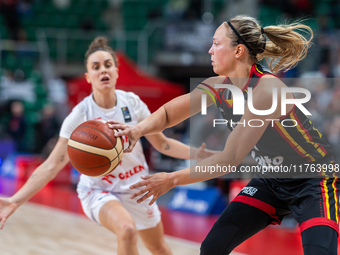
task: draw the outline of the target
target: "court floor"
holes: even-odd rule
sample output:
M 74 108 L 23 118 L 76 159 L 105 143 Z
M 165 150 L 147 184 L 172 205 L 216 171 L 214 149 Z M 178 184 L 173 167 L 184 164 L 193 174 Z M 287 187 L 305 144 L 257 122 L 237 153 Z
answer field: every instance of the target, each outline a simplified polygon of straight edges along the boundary
M 5 255 L 58 255 L 62 254 L 69 255 L 111 255 L 116 254 L 117 246 L 117 240 L 116 236 L 106 229 L 88 220 L 85 216 L 50 207 L 29 202 L 20 207 L 9 219 L 4 228 L 0 233 L 0 244 L 1 250 L 0 254 Z M 194 255 L 199 254 L 199 243 L 169 236 L 165 236 L 166 240 L 174 254 L 183 255 Z M 140 239 L 138 241 L 138 247 L 140 254 L 151 254 L 145 247 Z M 233 255 L 241 255 L 241 253 L 234 252 Z
M 111 232 L 89 220 L 83 213 L 75 190 L 69 187 L 51 185 L 47 185 L 27 203 L 20 207 L 8 220 L 4 228 L 0 233 L 0 255 L 7 255 L 92 255 L 116 254 L 117 242 L 116 236 Z M 199 254 L 199 246 L 216 220 L 218 216 L 203 216 L 169 210 L 164 207 L 160 207 L 167 241 L 172 249 L 174 255 L 194 255 Z M 272 226 L 265 229 L 237 247 L 232 255 L 283 255 L 290 254 L 303 255 L 300 235 L 297 227 L 289 228 Z M 0 177 L 0 196 L 10 196 L 22 186 L 21 182 Z M 140 254 L 145 255 L 150 254 L 139 239 L 138 245 Z
M 89 255 L 98 254 L 103 255 L 116 254 L 117 246 L 117 241 L 116 236 L 106 229 L 92 222 L 82 215 L 65 211 L 58 209 L 32 203 L 26 203 L 13 214 L 6 224 L 4 229 L 0 233 L 0 246 L 2 255 L 56 255 L 64 254 L 71 255 Z M 200 244 L 170 237 L 166 237 L 167 241 L 175 254 L 184 255 L 198 254 Z M 140 254 L 150 254 L 139 239 L 138 241 Z

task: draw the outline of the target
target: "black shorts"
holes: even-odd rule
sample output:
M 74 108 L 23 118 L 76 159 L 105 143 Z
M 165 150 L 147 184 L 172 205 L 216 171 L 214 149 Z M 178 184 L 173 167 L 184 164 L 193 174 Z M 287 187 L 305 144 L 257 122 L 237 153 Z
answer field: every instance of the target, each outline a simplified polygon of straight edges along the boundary
M 272 224 L 280 224 L 283 217 L 291 213 L 298 223 L 301 232 L 308 228 L 319 225 L 325 225 L 335 229 L 339 233 L 339 217 L 338 213 L 339 207 L 339 199 L 338 194 L 339 185 L 338 178 L 312 179 L 291 179 L 289 180 L 256 178 L 250 181 L 247 186 L 242 189 L 232 202 L 241 202 L 258 208 L 270 215 L 273 219 Z

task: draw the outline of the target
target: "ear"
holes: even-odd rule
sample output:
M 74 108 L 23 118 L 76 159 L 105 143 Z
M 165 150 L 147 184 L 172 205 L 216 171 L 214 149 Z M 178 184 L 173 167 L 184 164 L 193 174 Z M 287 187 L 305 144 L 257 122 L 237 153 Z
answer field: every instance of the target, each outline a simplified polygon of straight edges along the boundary
M 86 72 L 84 76 L 85 76 L 86 81 L 90 84 L 91 84 L 91 81 L 90 81 L 88 73 Z
M 244 54 L 245 50 L 245 46 L 242 44 L 240 44 L 236 46 L 235 53 L 235 57 L 238 58 L 239 58 Z
M 116 67 L 117 79 L 119 76 L 119 71 L 118 67 Z

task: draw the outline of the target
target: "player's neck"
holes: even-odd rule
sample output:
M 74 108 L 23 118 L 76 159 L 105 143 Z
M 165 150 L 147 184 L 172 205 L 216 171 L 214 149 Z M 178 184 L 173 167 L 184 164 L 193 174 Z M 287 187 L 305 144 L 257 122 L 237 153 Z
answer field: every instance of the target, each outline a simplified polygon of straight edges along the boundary
M 96 94 L 94 91 L 93 95 L 93 98 L 97 105 L 100 107 L 107 109 L 113 108 L 116 105 L 117 101 L 116 95 L 114 91 L 108 95 L 107 94 L 103 94 L 98 92 Z
M 249 78 L 251 70 L 253 63 L 248 62 L 246 63 L 239 62 L 241 63 L 237 64 L 234 70 L 228 76 L 230 79 L 233 85 L 237 86 L 238 88 L 243 89 Z

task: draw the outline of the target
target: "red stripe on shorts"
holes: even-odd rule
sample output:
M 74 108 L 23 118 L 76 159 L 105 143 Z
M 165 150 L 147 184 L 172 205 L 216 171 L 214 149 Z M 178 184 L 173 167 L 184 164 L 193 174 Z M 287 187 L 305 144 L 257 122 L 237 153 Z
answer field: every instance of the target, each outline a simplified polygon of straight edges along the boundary
M 240 202 L 257 208 L 263 211 L 276 220 L 270 224 L 276 225 L 279 224 L 280 226 L 281 222 L 276 214 L 276 209 L 272 206 L 262 201 L 255 198 L 250 197 L 241 195 L 237 196 L 230 202 Z
M 337 231 L 337 232 L 339 236 L 339 228 L 338 224 L 334 221 L 327 218 L 321 217 L 317 217 L 308 220 L 302 223 L 301 224 L 299 227 L 300 228 L 300 232 L 302 232 L 307 229 L 311 227 L 322 225 L 328 226 L 332 228 Z

